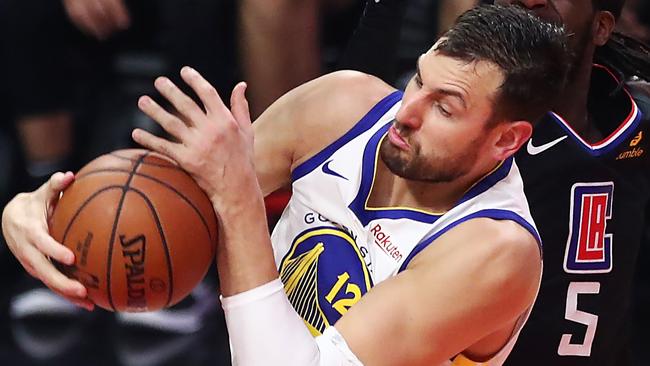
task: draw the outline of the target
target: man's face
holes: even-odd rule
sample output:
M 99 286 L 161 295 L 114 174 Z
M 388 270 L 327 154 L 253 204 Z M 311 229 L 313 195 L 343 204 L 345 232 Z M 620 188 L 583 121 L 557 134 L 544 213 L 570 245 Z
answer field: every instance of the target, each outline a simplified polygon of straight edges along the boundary
M 402 104 L 389 131 L 380 148 L 380 155 L 387 167 L 396 175 L 413 180 L 432 182 L 448 182 L 465 175 L 473 168 L 488 145 L 488 137 L 492 124 L 487 123 L 492 118 L 493 104 L 503 80 L 503 74 L 497 65 L 484 61 L 469 63 L 445 56 L 431 50 L 418 59 L 418 71 L 408 84 L 403 97 Z
M 494 3 L 501 5 L 517 5 L 529 9 L 542 19 L 557 24 L 563 24 L 569 35 L 569 45 L 575 58 L 575 63 L 580 62 L 583 58 L 585 50 L 590 43 L 593 42 L 592 30 L 592 26 L 595 15 L 595 10 L 591 0 L 495 0 Z

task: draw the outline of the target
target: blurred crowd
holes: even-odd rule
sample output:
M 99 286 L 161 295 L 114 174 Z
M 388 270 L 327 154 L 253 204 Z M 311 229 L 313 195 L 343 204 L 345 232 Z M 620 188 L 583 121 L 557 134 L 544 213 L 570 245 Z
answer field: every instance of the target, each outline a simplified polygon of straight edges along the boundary
M 134 126 L 156 131 L 155 124 L 137 110 L 137 97 L 145 93 L 155 97 L 153 78 L 164 74 L 179 82 L 179 67 L 189 64 L 201 72 L 215 87 L 226 101 L 235 82 L 243 79 L 250 84 L 247 93 L 254 118 L 283 93 L 308 80 L 337 69 L 352 68 L 375 74 L 399 88 L 412 76 L 415 59 L 433 43 L 440 31 L 446 29 L 461 12 L 476 4 L 477 0 L 408 0 L 401 17 L 399 50 L 387 50 L 398 54 L 394 68 L 382 64 L 381 53 L 373 54 L 351 41 L 367 4 L 364 0 L 0 0 L 0 50 L 0 110 L 0 206 L 18 192 L 35 189 L 55 171 L 75 171 L 96 156 L 116 149 L 134 147 L 129 135 Z M 161 365 L 182 359 L 184 365 L 228 363 L 228 344 L 218 302 L 214 272 L 180 307 L 158 314 L 114 316 L 97 309 L 93 314 L 83 313 L 30 281 L 2 243 L 0 247 L 0 272 L 4 285 L 0 297 L 0 364 L 90 364 Z M 645 42 L 650 42 L 650 0 L 628 0 L 618 29 Z M 281 212 L 287 194 L 280 193 L 268 199 L 270 226 Z

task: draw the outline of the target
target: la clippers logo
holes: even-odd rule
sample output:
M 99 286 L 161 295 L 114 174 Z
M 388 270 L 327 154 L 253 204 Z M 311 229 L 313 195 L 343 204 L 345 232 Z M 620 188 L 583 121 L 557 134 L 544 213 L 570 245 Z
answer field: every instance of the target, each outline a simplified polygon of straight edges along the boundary
M 607 220 L 611 219 L 614 184 L 610 182 L 602 182 L 600 183 L 576 183 L 572 188 L 569 233 L 565 255 L 564 268 L 567 273 L 606 273 L 611 271 L 613 266 L 612 255 L 613 236 L 607 233 Z

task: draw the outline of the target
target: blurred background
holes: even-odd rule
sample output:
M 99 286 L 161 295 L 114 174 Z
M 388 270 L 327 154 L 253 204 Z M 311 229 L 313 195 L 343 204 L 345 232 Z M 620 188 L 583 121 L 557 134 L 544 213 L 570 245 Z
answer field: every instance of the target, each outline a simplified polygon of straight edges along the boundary
M 152 80 L 162 74 L 177 80 L 181 65 L 191 65 L 202 73 L 226 101 L 237 80 L 249 81 L 248 95 L 253 118 L 286 91 L 310 79 L 338 69 L 351 68 L 375 74 L 399 88 L 411 77 L 415 59 L 433 44 L 439 33 L 450 25 L 458 14 L 475 4 L 476 0 L 407 0 L 394 15 L 393 29 L 376 30 L 400 41 L 361 45 L 354 37 L 367 2 L 359 0 L 0 0 L 0 111 L 0 208 L 17 193 L 38 187 L 55 171 L 76 170 L 97 156 L 116 149 L 134 147 L 129 134 L 135 126 L 159 133 L 154 123 L 137 110 L 136 101 L 141 94 L 156 96 Z M 226 330 L 218 299 L 216 274 L 213 268 L 188 299 L 168 310 L 145 314 L 115 314 L 98 309 L 90 313 L 75 307 L 44 289 L 24 273 L 0 239 L 0 365 L 230 365 Z M 619 29 L 640 39 L 650 41 L 650 0 L 628 1 Z M 267 198 L 269 226 L 273 226 L 289 197 L 286 189 Z M 648 301 L 645 292 L 639 294 L 640 301 Z M 373 28 L 371 19 L 360 26 Z M 396 55 L 384 63 L 386 54 Z

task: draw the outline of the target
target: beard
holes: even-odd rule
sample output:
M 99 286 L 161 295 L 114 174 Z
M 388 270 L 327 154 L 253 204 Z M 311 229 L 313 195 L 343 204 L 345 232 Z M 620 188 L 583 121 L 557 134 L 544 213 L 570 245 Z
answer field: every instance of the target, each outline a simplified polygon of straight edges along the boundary
M 426 156 L 422 154 L 420 145 L 409 141 L 411 148 L 408 152 L 402 150 L 396 147 L 385 137 L 380 146 L 380 157 L 384 163 L 392 173 L 402 178 L 416 181 L 432 183 L 442 183 L 451 182 L 463 176 L 469 172 L 471 167 L 476 160 L 478 152 L 477 145 L 478 141 L 471 142 L 468 149 L 464 149 L 462 154 L 457 154 L 449 156 L 442 156 L 434 154 L 430 156 Z M 408 136 L 408 134 L 404 134 L 404 128 L 399 128 L 403 136 Z

